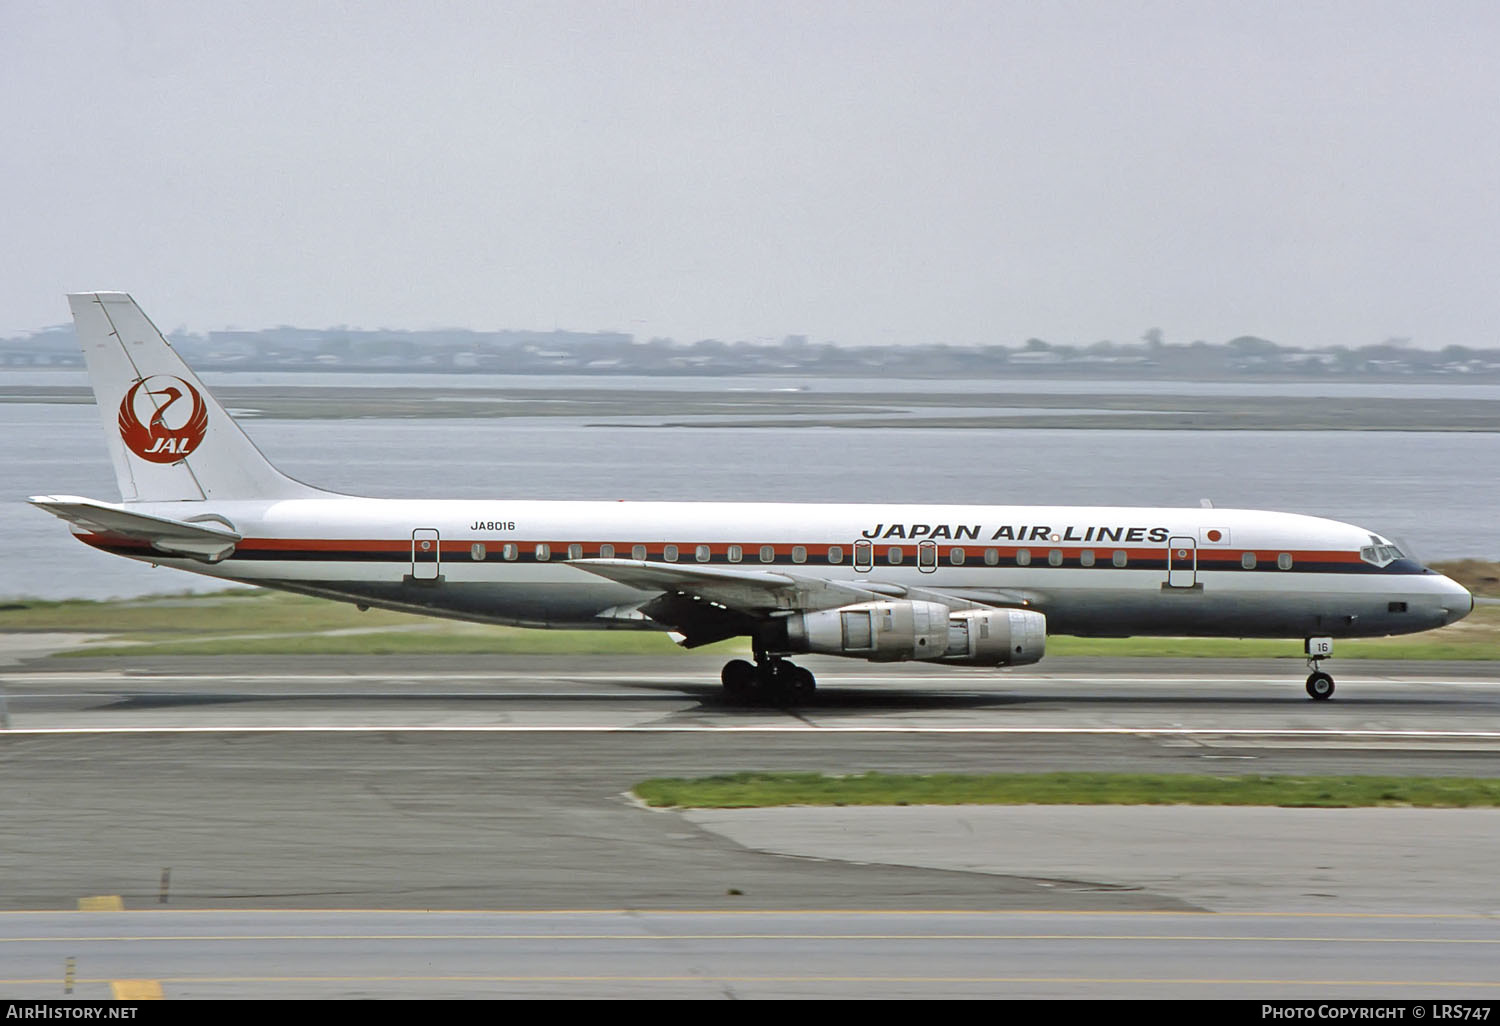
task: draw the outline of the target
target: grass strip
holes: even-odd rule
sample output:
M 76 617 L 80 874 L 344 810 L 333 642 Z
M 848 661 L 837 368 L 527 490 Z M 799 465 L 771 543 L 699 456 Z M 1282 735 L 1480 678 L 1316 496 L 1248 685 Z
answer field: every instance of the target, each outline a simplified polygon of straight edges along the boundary
M 475 655 L 498 654 L 557 655 L 669 656 L 681 651 L 665 634 L 653 632 L 567 631 L 475 626 L 464 627 L 443 625 L 431 630 L 217 637 L 92 644 L 56 653 L 56 658 L 103 657 L 254 655 Z M 733 643 L 714 647 L 711 651 L 729 656 L 749 653 L 749 644 Z
M 18 600 L 0 605 L 0 632 L 67 632 L 105 635 L 100 641 L 61 653 L 56 657 L 282 654 L 322 655 L 445 654 L 561 654 L 658 655 L 681 651 L 664 633 L 652 631 L 560 631 L 491 626 L 376 609 L 361 612 L 353 604 L 263 589 L 247 589 L 205 594 L 108 601 L 72 600 L 64 601 Z M 735 654 L 748 651 L 748 645 L 737 641 L 714 647 L 714 651 Z
M 1371 807 L 1463 808 L 1500 806 L 1500 779 L 1445 777 L 1255 775 L 1230 777 L 1200 775 L 1057 772 L 1053 773 L 903 775 L 872 772 L 841 777 L 816 773 L 744 773 L 692 779 L 649 779 L 635 786 L 634 794 L 651 807 L 736 808 L 788 806 L 921 805 L 1203 805 L 1314 808 Z

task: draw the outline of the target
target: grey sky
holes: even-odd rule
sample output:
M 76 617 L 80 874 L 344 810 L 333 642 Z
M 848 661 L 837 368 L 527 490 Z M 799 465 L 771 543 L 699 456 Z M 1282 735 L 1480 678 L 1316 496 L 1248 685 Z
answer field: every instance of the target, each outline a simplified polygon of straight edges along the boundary
M 1158 325 L 1172 342 L 1256 333 L 1288 345 L 1364 344 L 1407 335 L 1423 346 L 1500 344 L 1500 5 L 1493 2 L 1045 2 L 355 3 L 58 3 L 0 0 L 0 334 L 66 321 L 65 291 L 100 287 L 132 291 L 165 329 L 268 325 L 611 329 L 679 338 L 777 338 L 789 332 L 845 343 L 1129 340 Z

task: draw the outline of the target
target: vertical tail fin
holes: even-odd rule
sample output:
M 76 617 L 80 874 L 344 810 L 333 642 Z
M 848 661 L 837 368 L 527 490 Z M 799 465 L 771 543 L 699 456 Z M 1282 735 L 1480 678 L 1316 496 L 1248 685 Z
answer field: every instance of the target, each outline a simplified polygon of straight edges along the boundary
M 124 501 L 283 498 L 322 494 L 280 473 L 265 458 L 126 292 L 95 292 L 68 296 L 121 494 Z

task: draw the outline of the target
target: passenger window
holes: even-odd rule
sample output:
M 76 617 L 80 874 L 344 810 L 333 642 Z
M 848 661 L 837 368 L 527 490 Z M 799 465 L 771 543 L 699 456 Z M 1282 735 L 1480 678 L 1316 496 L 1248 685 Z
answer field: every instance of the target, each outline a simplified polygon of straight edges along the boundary
M 673 544 L 666 544 L 663 550 L 663 560 L 670 562 L 675 562 L 678 558 L 678 546 Z
M 793 563 L 801 564 L 806 562 L 807 550 L 805 546 L 798 545 L 792 548 L 792 559 Z
M 700 544 L 695 548 L 695 557 L 698 562 L 706 562 L 710 561 L 711 555 L 710 545 Z
M 568 559 L 573 560 L 581 559 L 583 554 L 583 548 L 581 544 L 574 543 L 568 546 Z
M 550 545 L 547 543 L 538 543 L 535 548 L 535 556 L 538 561 L 546 561 L 550 559 Z
M 900 547 L 893 546 L 888 549 L 888 562 L 892 565 L 898 565 L 902 563 L 904 556 L 903 549 Z
M 743 547 L 737 544 L 728 546 L 728 560 L 732 563 L 740 563 L 743 557 Z
M 639 561 L 645 561 L 648 557 L 647 546 L 638 544 L 632 547 L 632 558 Z
M 1255 569 L 1257 564 L 1256 554 L 1253 552 L 1246 552 L 1242 554 L 1241 561 L 1242 568 L 1249 570 Z
M 827 548 L 827 559 L 830 564 L 841 564 L 843 557 L 843 551 L 841 546 L 834 545 Z
M 471 545 L 470 553 L 472 561 L 483 561 L 486 557 L 486 546 L 481 543 L 476 543 Z
M 1048 556 L 1048 563 L 1052 566 L 1061 566 L 1063 562 L 1063 554 L 1061 550 L 1055 549 L 1049 551 Z
M 1288 570 L 1292 568 L 1293 562 L 1293 556 L 1289 553 L 1280 553 L 1277 558 L 1277 565 L 1280 570 Z
M 1080 565 L 1084 567 L 1091 567 L 1095 565 L 1095 555 L 1093 550 L 1083 550 L 1080 554 Z
M 764 545 L 760 547 L 759 554 L 760 561 L 763 563 L 773 563 L 775 559 L 775 551 L 773 546 L 769 545 Z
M 1016 564 L 1019 566 L 1029 566 L 1031 563 L 1031 553 L 1029 549 L 1019 549 L 1016 554 Z
M 964 564 L 966 557 L 964 548 L 952 548 L 950 551 L 950 563 L 955 566 L 959 566 Z
M 502 558 L 508 561 L 515 561 L 518 557 L 518 546 L 513 543 L 506 543 L 502 549 Z
M 600 545 L 599 557 L 607 559 L 614 558 L 615 550 L 612 544 L 606 543 Z
M 1122 568 L 1127 566 L 1128 556 L 1126 550 L 1114 550 L 1112 554 L 1112 562 L 1113 566 Z
M 984 560 L 986 565 L 993 566 L 998 565 L 999 561 L 999 554 L 998 549 L 992 548 L 986 548 L 984 554 Z

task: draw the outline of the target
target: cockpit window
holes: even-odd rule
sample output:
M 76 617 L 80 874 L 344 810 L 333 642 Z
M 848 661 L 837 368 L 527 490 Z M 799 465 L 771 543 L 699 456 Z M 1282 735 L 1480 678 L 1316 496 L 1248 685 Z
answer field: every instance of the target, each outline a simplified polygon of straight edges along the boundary
M 1362 560 L 1378 567 L 1384 567 L 1397 560 L 1404 558 L 1403 554 L 1396 546 L 1388 544 L 1379 544 L 1362 547 L 1360 551 L 1360 556 Z

